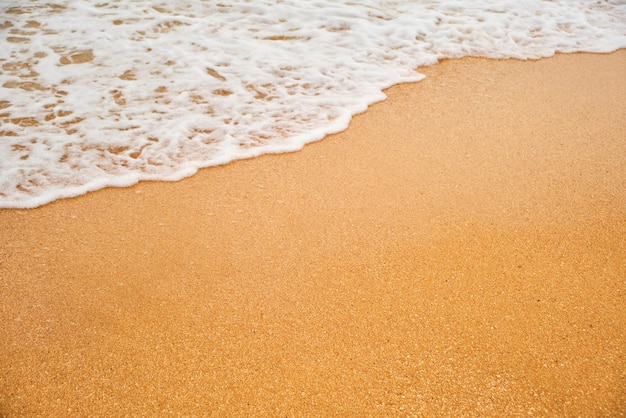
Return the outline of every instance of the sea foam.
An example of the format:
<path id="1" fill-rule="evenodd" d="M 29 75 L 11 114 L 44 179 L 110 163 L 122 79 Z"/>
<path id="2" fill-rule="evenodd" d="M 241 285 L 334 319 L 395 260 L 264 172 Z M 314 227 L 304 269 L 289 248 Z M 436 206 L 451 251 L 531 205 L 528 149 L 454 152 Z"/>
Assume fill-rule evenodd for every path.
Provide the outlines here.
<path id="1" fill-rule="evenodd" d="M 298 150 L 305 144 L 346 128 L 352 116 L 385 97 L 381 90 L 392 85 L 422 79 L 416 68 L 436 63 L 439 59 L 472 56 L 529 59 L 551 56 L 556 52 L 609 52 L 626 47 L 626 1 L 568 0 L 383 1 L 305 0 L 167 1 L 127 0 L 30 1 L 19 6 L 2 5 L 0 63 L 0 208 L 28 208 L 110 186 L 127 186 L 142 180 L 177 180 L 195 173 L 200 168 L 264 154 Z"/>

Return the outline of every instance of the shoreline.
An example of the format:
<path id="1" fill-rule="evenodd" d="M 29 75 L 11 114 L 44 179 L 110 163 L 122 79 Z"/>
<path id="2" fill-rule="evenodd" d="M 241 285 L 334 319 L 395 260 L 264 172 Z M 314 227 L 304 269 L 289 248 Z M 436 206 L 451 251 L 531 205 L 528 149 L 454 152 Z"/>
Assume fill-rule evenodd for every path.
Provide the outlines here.
<path id="1" fill-rule="evenodd" d="M 293 153 L 263 156 L 207 169 L 179 182 L 142 182 L 126 189 L 110 188 L 28 210 L 0 209 L 0 298 L 0 322 L 0 415 L 124 415 L 178 413 L 205 415 L 458 415 L 617 415 L 626 409 L 626 255 L 626 128 L 623 111 L 626 107 L 626 49 L 610 54 L 567 54 L 535 61 L 498 61 L 479 58 L 452 59 L 420 70 L 427 79 L 387 89 L 388 98 L 353 118 L 349 128 Z"/>

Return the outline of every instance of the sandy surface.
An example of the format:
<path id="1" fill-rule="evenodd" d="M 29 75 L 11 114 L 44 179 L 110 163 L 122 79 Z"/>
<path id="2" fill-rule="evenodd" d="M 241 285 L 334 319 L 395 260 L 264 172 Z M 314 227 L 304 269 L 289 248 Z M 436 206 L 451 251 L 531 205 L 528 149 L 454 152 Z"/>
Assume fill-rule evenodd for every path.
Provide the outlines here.
<path id="1" fill-rule="evenodd" d="M 389 99 L 354 119 L 349 129 L 293 154 L 263 157 L 209 169 L 179 183 L 144 183 L 128 189 L 109 189 L 31 210 L 0 210 L 0 416 L 214 415 L 219 416 L 620 416 L 626 409 L 626 50 L 608 55 L 564 55 L 532 62 L 462 59 L 424 69 L 428 80 L 388 90 Z"/>

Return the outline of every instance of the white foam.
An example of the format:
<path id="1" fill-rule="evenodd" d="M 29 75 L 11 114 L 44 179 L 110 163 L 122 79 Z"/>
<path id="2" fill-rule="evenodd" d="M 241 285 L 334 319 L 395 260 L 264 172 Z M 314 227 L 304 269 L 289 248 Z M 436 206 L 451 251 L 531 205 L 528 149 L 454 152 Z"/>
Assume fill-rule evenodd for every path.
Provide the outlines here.
<path id="1" fill-rule="evenodd" d="M 413 69 L 442 60 L 470 55 L 500 58 L 540 58 L 559 52 L 609 52 L 626 47 L 626 6 L 624 1 L 603 2 L 583 0 L 420 1 L 268 0 L 215 2 L 191 0 L 185 2 L 104 0 L 100 1 L 32 1 L 21 7 L 4 8 L 0 22 L 2 45 L 0 52 L 0 207 L 35 207 L 60 198 L 74 196 L 109 186 L 127 186 L 146 179 L 175 180 L 191 175 L 199 168 L 268 153 L 292 151 L 329 133 L 345 129 L 352 115 L 385 97 L 381 90 L 393 84 L 422 79 Z"/>

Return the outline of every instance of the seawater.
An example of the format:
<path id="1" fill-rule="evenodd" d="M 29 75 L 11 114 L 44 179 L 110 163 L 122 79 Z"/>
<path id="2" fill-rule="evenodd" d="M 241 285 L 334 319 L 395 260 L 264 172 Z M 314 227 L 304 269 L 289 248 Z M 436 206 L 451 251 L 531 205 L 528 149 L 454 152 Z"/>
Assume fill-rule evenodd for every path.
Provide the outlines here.
<path id="1" fill-rule="evenodd" d="M 110 186 L 128 186 L 142 180 L 177 180 L 195 173 L 198 169 L 263 154 L 298 150 L 305 144 L 346 128 L 352 116 L 385 97 L 382 90 L 392 85 L 422 79 L 415 69 L 444 59 L 470 56 L 528 59 L 550 56 L 557 52 L 609 52 L 626 47 L 626 0 L 475 0 L 471 1 L 285 0 L 184 1 L 46 0 L 25 2 L 7 1 L 0 3 L 0 208 L 28 208 Z"/>

